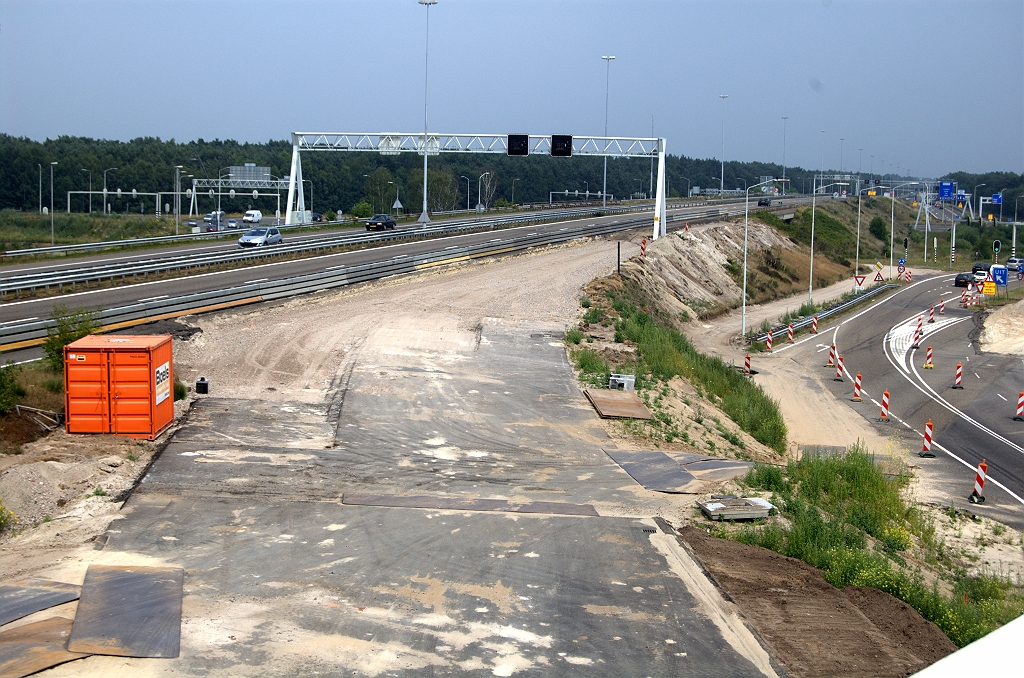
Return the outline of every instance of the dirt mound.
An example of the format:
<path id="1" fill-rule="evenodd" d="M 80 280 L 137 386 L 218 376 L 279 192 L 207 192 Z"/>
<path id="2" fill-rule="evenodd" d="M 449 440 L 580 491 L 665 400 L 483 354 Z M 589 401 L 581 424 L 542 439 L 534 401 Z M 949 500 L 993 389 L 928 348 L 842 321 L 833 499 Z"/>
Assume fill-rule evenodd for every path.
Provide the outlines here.
<path id="1" fill-rule="evenodd" d="M 682 539 L 726 596 L 738 605 L 748 624 L 768 646 L 774 656 L 792 676 L 908 676 L 956 650 L 951 641 L 933 624 L 925 620 L 911 607 L 881 591 L 857 587 L 840 590 L 830 585 L 816 568 L 766 549 L 712 537 L 702 530 L 685 526 L 678 531 Z"/>
<path id="2" fill-rule="evenodd" d="M 984 319 L 984 328 L 979 337 L 979 341 L 984 351 L 1012 355 L 1024 355 L 1024 300 L 1005 306 L 988 315 Z"/>

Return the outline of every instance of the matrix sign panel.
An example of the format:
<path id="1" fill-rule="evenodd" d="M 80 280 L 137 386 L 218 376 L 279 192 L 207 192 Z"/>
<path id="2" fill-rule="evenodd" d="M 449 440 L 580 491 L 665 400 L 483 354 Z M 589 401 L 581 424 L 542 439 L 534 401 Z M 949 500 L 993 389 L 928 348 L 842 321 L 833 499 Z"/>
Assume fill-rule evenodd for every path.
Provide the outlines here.
<path id="1" fill-rule="evenodd" d="M 942 181 L 939 185 L 939 196 L 940 200 L 950 200 L 953 198 L 954 190 L 954 182 Z"/>
<path id="2" fill-rule="evenodd" d="M 551 135 L 551 156 L 560 157 L 572 157 L 572 135 L 556 135 Z"/>
<path id="3" fill-rule="evenodd" d="M 512 156 L 529 156 L 529 134 L 509 134 L 507 140 L 507 155 Z"/>

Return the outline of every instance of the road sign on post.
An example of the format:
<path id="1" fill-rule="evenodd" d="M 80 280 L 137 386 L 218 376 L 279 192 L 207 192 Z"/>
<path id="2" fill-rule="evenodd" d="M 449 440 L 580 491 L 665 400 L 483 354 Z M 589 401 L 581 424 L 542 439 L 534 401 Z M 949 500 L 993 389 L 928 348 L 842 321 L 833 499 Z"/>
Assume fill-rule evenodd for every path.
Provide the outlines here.
<path id="1" fill-rule="evenodd" d="M 994 283 L 998 286 L 1006 286 L 1008 283 L 1008 270 L 1006 266 L 1000 265 L 993 265 L 990 270 Z"/>
<path id="2" fill-rule="evenodd" d="M 1001 193 L 997 193 L 992 195 L 991 200 L 991 204 L 996 205 L 1001 205 L 1002 198 Z"/>
<path id="3" fill-rule="evenodd" d="M 939 200 L 952 200 L 955 183 L 953 182 L 944 181 L 939 183 Z"/>

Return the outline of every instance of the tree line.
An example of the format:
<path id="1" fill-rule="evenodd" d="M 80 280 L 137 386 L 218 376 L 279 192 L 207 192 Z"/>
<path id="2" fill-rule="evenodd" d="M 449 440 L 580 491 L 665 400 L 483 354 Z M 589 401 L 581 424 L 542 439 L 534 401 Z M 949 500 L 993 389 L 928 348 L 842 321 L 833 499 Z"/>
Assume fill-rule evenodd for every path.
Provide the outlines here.
<path id="1" fill-rule="evenodd" d="M 185 174 L 214 179 L 227 167 L 248 162 L 270 167 L 272 176 L 282 177 L 290 173 L 291 147 L 289 140 L 270 140 L 265 143 L 242 143 L 230 140 L 196 140 L 182 143 L 147 136 L 126 142 L 64 136 L 42 142 L 0 133 L 0 208 L 33 212 L 50 203 L 49 163 L 55 161 L 53 181 L 54 206 L 57 211 L 65 210 L 67 191 L 88 190 L 91 171 L 93 191 L 102 190 L 105 169 L 108 195 L 113 212 L 152 213 L 155 208 L 151 197 L 131 198 L 132 188 L 140 192 L 173 191 L 175 165 L 182 165 Z M 447 153 L 430 158 L 428 177 L 428 208 L 437 211 L 474 207 L 479 201 L 488 207 L 508 203 L 547 203 L 553 192 L 555 201 L 582 201 L 588 192 L 592 201 L 602 189 L 603 159 L 598 157 L 557 158 L 539 155 L 523 158 L 489 154 Z M 354 206 L 364 202 L 374 212 L 388 212 L 397 198 L 408 212 L 418 213 L 422 202 L 422 157 L 414 154 L 387 156 L 369 152 L 306 152 L 302 157 L 306 208 L 321 212 L 351 212 Z M 617 199 L 651 196 L 652 180 L 657 170 L 648 158 L 609 159 L 607 191 Z M 721 169 L 719 160 L 667 155 L 666 170 L 670 196 L 684 195 L 694 186 L 718 188 Z M 1004 191 L 1004 208 L 1024 191 L 1024 175 L 1002 172 L 979 175 L 958 172 L 947 175 L 963 188 L 986 182 L 984 192 Z M 735 189 L 755 184 L 764 176 L 782 177 L 783 167 L 774 163 L 726 161 L 724 188 Z M 222 199 L 222 208 L 232 213 L 255 207 L 271 214 L 276 206 L 276 196 L 253 199 L 250 193 Z M 791 192 L 809 189 L 813 170 L 787 166 L 785 172 Z M 87 196 L 72 196 L 72 212 L 88 210 Z M 199 206 L 200 213 L 214 209 L 213 201 L 202 195 Z M 92 210 L 102 212 L 102 197 L 95 195 Z M 191 182 L 183 179 L 183 189 Z"/>

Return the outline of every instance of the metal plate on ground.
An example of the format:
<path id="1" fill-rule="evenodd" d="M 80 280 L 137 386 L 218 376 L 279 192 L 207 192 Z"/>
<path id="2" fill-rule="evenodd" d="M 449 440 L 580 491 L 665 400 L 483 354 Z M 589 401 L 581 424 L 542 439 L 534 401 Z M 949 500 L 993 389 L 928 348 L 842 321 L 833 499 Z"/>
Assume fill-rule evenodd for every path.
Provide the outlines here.
<path id="1" fill-rule="evenodd" d="M 702 491 L 702 484 L 680 464 L 664 453 L 655 451 L 604 450 L 624 471 L 645 488 L 650 490 L 671 493 L 698 493 Z"/>
<path id="2" fill-rule="evenodd" d="M 768 501 L 760 498 L 750 497 L 722 499 L 714 499 L 696 502 L 703 512 L 711 520 L 738 520 L 766 518 L 775 507 Z"/>
<path id="3" fill-rule="evenodd" d="M 62 617 L 56 617 L 25 625 L 0 633 L 0 678 L 20 678 L 66 662 L 88 656 L 87 653 L 69 652 L 65 647 L 72 628 L 72 620 Z"/>
<path id="4" fill-rule="evenodd" d="M 599 515 L 591 504 L 573 504 L 557 502 L 542 502 L 516 503 L 505 500 L 489 499 L 474 499 L 434 496 L 408 496 L 385 494 L 343 493 L 342 504 L 353 505 L 405 508 L 446 509 L 450 510 L 487 511 L 560 515 L 591 516 L 595 517 Z"/>
<path id="5" fill-rule="evenodd" d="M 584 393 L 602 418 L 620 418 L 651 419 L 651 413 L 644 404 L 634 392 L 605 389 L 585 389 Z"/>
<path id="6" fill-rule="evenodd" d="M 736 477 L 746 474 L 754 463 L 735 460 L 719 459 L 706 459 L 685 464 L 684 468 L 699 480 L 707 482 L 718 482 L 730 480 Z"/>
<path id="7" fill-rule="evenodd" d="M 77 585 L 41 579 L 31 579 L 0 587 L 0 626 L 38 611 L 78 599 L 81 587 Z"/>
<path id="8" fill-rule="evenodd" d="M 73 652 L 135 657 L 171 658 L 179 656 L 183 581 L 183 569 L 174 568 L 92 565 L 87 571 L 68 648 Z"/>

